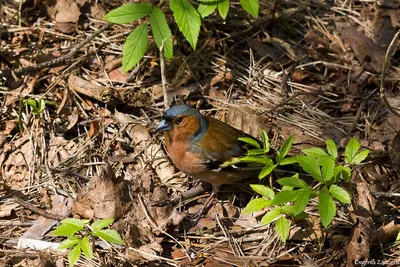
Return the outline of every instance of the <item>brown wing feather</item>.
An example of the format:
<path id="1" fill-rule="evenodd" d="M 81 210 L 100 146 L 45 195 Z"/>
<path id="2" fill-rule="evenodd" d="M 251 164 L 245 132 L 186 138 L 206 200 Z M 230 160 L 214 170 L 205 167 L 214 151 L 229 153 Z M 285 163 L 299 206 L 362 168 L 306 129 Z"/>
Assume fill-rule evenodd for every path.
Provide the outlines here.
<path id="1" fill-rule="evenodd" d="M 205 158 L 212 160 L 223 162 L 230 160 L 233 157 L 243 156 L 247 153 L 241 146 L 237 139 L 240 137 L 249 136 L 241 131 L 232 127 L 225 123 L 210 117 L 206 117 L 209 123 L 209 127 L 207 132 L 204 137 L 197 145 L 197 147 L 201 148 L 201 152 Z"/>

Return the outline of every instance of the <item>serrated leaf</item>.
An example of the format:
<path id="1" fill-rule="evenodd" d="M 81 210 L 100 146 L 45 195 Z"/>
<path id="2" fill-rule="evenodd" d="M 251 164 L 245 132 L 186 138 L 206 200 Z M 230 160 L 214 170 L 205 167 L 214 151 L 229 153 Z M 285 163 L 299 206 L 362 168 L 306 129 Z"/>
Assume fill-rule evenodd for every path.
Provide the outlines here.
<path id="1" fill-rule="evenodd" d="M 350 167 L 346 166 L 344 167 L 343 168 L 342 173 L 343 179 L 344 181 L 349 182 L 351 178 L 351 171 Z"/>
<path id="2" fill-rule="evenodd" d="M 281 148 L 277 153 L 276 158 L 276 163 L 279 164 L 285 157 L 289 151 L 291 149 L 294 138 L 294 136 L 290 136 L 284 143 Z"/>
<path id="3" fill-rule="evenodd" d="M 296 198 L 295 203 L 293 206 L 293 211 L 294 215 L 296 215 L 300 214 L 304 210 L 308 203 L 310 198 L 310 195 L 312 191 L 312 190 L 308 188 L 306 189 L 301 189 L 296 191 L 299 191 L 299 195 Z"/>
<path id="4" fill-rule="evenodd" d="M 345 151 L 345 162 L 350 164 L 353 158 L 356 154 L 360 148 L 360 144 L 358 140 L 354 137 L 352 138 L 351 138 L 346 146 Z"/>
<path id="5" fill-rule="evenodd" d="M 336 185 L 331 185 L 329 189 L 330 194 L 335 198 L 341 202 L 347 204 L 348 204 L 351 202 L 351 198 L 347 191 L 340 187 Z"/>
<path id="6" fill-rule="evenodd" d="M 299 190 L 283 190 L 279 192 L 278 192 L 272 200 L 270 204 L 272 206 L 274 206 L 282 204 L 289 202 L 294 201 L 300 193 Z"/>
<path id="7" fill-rule="evenodd" d="M 264 150 L 262 149 L 251 149 L 247 151 L 247 155 L 252 156 L 256 155 L 260 155 L 264 154 Z"/>
<path id="8" fill-rule="evenodd" d="M 58 247 L 59 251 L 60 250 L 64 249 L 69 248 L 81 242 L 81 238 L 80 238 L 76 236 L 73 236 L 69 238 L 63 241 L 62 241 Z"/>
<path id="9" fill-rule="evenodd" d="M 328 150 L 329 156 L 330 154 L 333 159 L 336 159 L 338 155 L 338 152 L 337 147 L 335 143 L 332 139 L 327 139 L 326 142 L 327 152 Z"/>
<path id="10" fill-rule="evenodd" d="M 258 18 L 259 8 L 259 4 L 258 0 L 240 0 L 241 5 L 245 11 L 246 10 L 249 13 L 255 18 Z"/>
<path id="11" fill-rule="evenodd" d="M 124 243 L 121 237 L 118 232 L 112 229 L 106 229 L 104 230 L 100 230 L 94 231 L 94 235 L 99 237 L 103 239 L 108 242 L 116 244 L 122 244 Z"/>
<path id="12" fill-rule="evenodd" d="M 85 236 L 82 240 L 81 245 L 81 249 L 83 253 L 86 257 L 87 258 L 91 260 L 92 258 L 93 260 L 93 252 L 92 247 L 87 237 Z"/>
<path id="13" fill-rule="evenodd" d="M 261 171 L 258 177 L 260 178 L 258 179 L 261 179 L 265 177 L 271 173 L 277 166 L 276 164 L 271 166 L 266 165 Z"/>
<path id="14" fill-rule="evenodd" d="M 217 7 L 217 4 L 200 4 L 197 9 L 202 18 L 204 18 L 208 16 L 214 12 Z"/>
<path id="15" fill-rule="evenodd" d="M 292 164 L 297 163 L 297 159 L 296 156 L 291 156 L 293 157 L 289 157 L 282 159 L 279 165 L 283 166 Z"/>
<path id="16" fill-rule="evenodd" d="M 182 32 L 186 39 L 191 45 L 195 51 L 200 30 L 200 26 L 201 22 L 200 15 L 194 7 L 186 0 L 170 0 L 170 7 L 173 12 L 174 17 L 177 24 L 181 32 Z"/>
<path id="17" fill-rule="evenodd" d="M 132 32 L 128 36 L 123 47 L 123 51 L 122 72 L 124 73 L 128 71 L 138 64 L 140 60 L 144 55 L 147 49 L 148 43 L 148 31 L 147 24 L 144 23 L 139 26 Z"/>
<path id="18" fill-rule="evenodd" d="M 53 235 L 58 236 L 71 236 L 75 234 L 77 232 L 84 229 L 85 223 L 86 222 L 76 219 L 72 218 L 68 218 L 61 221 L 61 225 L 58 226 L 52 233 Z"/>
<path id="19" fill-rule="evenodd" d="M 319 198 L 318 208 L 320 213 L 320 217 L 322 225 L 326 228 L 331 222 L 333 219 L 336 213 L 336 206 L 327 188 L 325 187 L 324 187 L 320 189 Z"/>
<path id="20" fill-rule="evenodd" d="M 218 3 L 218 8 L 220 16 L 224 19 L 226 19 L 229 9 L 230 4 L 230 0 L 223 0 L 223 1 Z"/>
<path id="21" fill-rule="evenodd" d="M 151 13 L 153 8 L 151 4 L 147 3 L 139 3 L 135 4 L 127 4 L 118 8 L 115 9 L 108 13 L 103 19 L 109 22 L 118 24 L 131 23 L 131 22 L 142 18 L 150 14 Z"/>
<path id="22" fill-rule="evenodd" d="M 305 189 L 309 187 L 308 186 L 302 179 L 299 179 L 299 176 L 297 172 L 296 174 L 291 177 L 282 178 L 277 180 L 278 183 L 285 186 L 289 186 L 293 188 L 301 188 Z"/>
<path id="23" fill-rule="evenodd" d="M 351 164 L 357 164 L 355 165 L 359 164 L 366 159 L 370 151 L 368 150 L 363 150 L 361 151 L 354 156 L 350 163 Z"/>
<path id="24" fill-rule="evenodd" d="M 110 225 L 114 222 L 114 220 L 113 218 L 110 218 L 106 219 L 98 220 L 94 222 L 93 222 L 91 226 L 92 230 L 99 230 L 109 226 Z"/>
<path id="25" fill-rule="evenodd" d="M 258 149 L 262 148 L 261 147 L 259 143 L 255 139 L 248 137 L 239 137 L 238 140 L 248 144 Z"/>
<path id="26" fill-rule="evenodd" d="M 316 180 L 320 182 L 324 182 L 321 175 L 321 171 L 319 167 L 318 162 L 311 156 L 298 156 L 296 157 L 297 161 L 304 171 L 305 171 L 309 174 Z"/>
<path id="27" fill-rule="evenodd" d="M 290 226 L 291 224 L 289 220 L 282 216 L 276 221 L 276 225 L 275 227 L 276 231 L 281 238 L 282 242 L 285 243 L 289 236 L 290 230 Z"/>
<path id="28" fill-rule="evenodd" d="M 275 195 L 274 191 L 270 188 L 264 185 L 258 184 L 250 184 L 250 186 L 254 191 L 267 199 L 272 199 Z"/>
<path id="29" fill-rule="evenodd" d="M 240 158 L 240 162 L 248 162 L 259 163 L 267 166 L 271 166 L 273 163 L 273 161 L 269 158 L 265 156 L 245 156 Z"/>
<path id="30" fill-rule="evenodd" d="M 270 223 L 271 222 L 278 216 L 281 214 L 281 207 L 276 207 L 265 214 L 262 218 L 260 222 L 261 225 L 265 225 Z"/>
<path id="31" fill-rule="evenodd" d="M 169 27 L 166 19 L 164 14 L 160 8 L 156 7 L 157 8 L 154 8 L 152 13 L 150 16 L 150 24 L 154 39 L 156 43 L 158 48 L 160 48 L 163 44 L 164 54 L 167 59 L 172 59 L 173 57 L 173 44 L 171 31 Z"/>
<path id="32" fill-rule="evenodd" d="M 70 266 L 71 267 L 73 267 L 79 259 L 80 257 L 81 251 L 80 244 L 78 244 L 73 248 L 71 249 L 68 255 L 68 262 Z"/>
<path id="33" fill-rule="evenodd" d="M 320 148 L 314 147 L 310 147 L 312 148 L 303 149 L 302 152 L 308 156 L 312 156 L 316 158 L 327 157 L 329 156 L 327 152 Z"/>
<path id="34" fill-rule="evenodd" d="M 257 199 L 252 199 L 246 206 L 244 210 L 241 212 L 244 214 L 252 213 L 263 209 L 265 207 L 269 206 L 271 202 L 270 200 L 267 200 L 263 198 L 255 198 Z"/>
<path id="35" fill-rule="evenodd" d="M 334 159 L 329 157 L 327 157 L 322 161 L 321 166 L 321 173 L 324 180 L 324 181 L 328 181 L 332 179 L 333 177 L 335 165 Z"/>

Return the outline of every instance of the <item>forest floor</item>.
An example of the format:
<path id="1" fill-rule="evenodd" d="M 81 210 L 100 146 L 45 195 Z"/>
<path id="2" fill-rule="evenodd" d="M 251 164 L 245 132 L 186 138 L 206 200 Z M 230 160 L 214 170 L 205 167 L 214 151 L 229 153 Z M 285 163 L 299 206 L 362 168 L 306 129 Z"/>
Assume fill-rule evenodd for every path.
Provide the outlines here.
<path id="1" fill-rule="evenodd" d="M 352 205 L 339 205 L 333 222 L 325 229 L 320 222 L 316 198 L 306 208 L 308 217 L 300 221 L 292 221 L 289 238 L 284 244 L 280 239 L 273 224 L 260 225 L 260 220 L 269 208 L 250 214 L 240 213 L 249 201 L 258 196 L 250 188 L 250 183 L 259 183 L 258 179 L 223 187 L 209 212 L 195 226 L 188 218 L 196 213 L 208 197 L 209 191 L 177 205 L 168 205 L 168 200 L 176 198 L 199 183 L 180 172 L 172 165 L 165 151 L 162 134 L 152 132 L 160 120 L 165 106 L 158 49 L 151 40 L 148 51 L 137 67 L 127 73 L 120 71 L 123 42 L 136 25 L 108 25 L 102 19 L 107 12 L 118 7 L 121 1 L 25 1 L 19 14 L 19 2 L 9 0 L 1 4 L 0 95 L 0 266 L 68 266 L 67 252 L 36 250 L 36 239 L 56 244 L 64 240 L 51 234 L 60 220 L 70 217 L 90 219 L 115 218 L 112 228 L 121 234 L 125 244 L 111 247 L 97 243 L 92 261 L 82 257 L 75 266 L 376 266 L 400 265 L 400 248 L 396 241 L 400 228 L 400 203 L 398 170 L 400 165 L 400 116 L 400 55 L 399 50 L 400 2 L 395 0 L 325 1 L 261 1 L 259 19 L 254 19 L 243 11 L 238 2 L 231 2 L 228 18 L 224 21 L 216 12 L 203 20 L 196 50 L 191 49 L 174 22 L 167 5 L 163 5 L 174 36 L 174 59 L 165 62 L 165 71 L 168 105 L 184 103 L 197 107 L 202 113 L 224 121 L 257 137 L 261 128 L 269 132 L 273 148 L 277 148 L 292 134 L 295 138 L 291 155 L 298 155 L 307 147 L 324 147 L 326 138 L 334 140 L 342 152 L 349 138 L 356 137 L 363 148 L 371 151 L 367 159 L 352 172 L 351 183 L 342 185 L 352 193 Z"/>

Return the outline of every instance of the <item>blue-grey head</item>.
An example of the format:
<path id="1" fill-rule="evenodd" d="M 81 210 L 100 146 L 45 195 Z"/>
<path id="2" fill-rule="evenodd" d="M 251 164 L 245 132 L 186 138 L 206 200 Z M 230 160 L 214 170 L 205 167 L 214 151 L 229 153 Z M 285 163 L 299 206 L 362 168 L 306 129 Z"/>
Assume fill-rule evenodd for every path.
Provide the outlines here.
<path id="1" fill-rule="evenodd" d="M 193 136 L 198 131 L 202 129 L 207 128 L 208 124 L 206 119 L 194 108 L 188 105 L 177 105 L 172 107 L 165 111 L 162 117 L 162 121 L 160 122 L 155 130 L 161 132 L 171 131 L 175 128 L 183 128 L 189 131 L 193 131 Z"/>

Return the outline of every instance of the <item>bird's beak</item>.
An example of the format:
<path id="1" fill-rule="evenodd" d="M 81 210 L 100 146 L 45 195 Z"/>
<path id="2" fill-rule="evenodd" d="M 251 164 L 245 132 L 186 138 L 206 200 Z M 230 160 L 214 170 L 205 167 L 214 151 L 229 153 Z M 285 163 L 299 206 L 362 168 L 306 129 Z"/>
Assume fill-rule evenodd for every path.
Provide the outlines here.
<path id="1" fill-rule="evenodd" d="M 169 124 L 164 120 L 162 120 L 158 125 L 156 129 L 154 130 L 157 132 L 161 132 L 168 131 L 172 130 L 172 126 Z"/>

